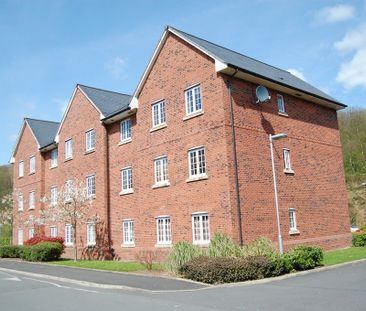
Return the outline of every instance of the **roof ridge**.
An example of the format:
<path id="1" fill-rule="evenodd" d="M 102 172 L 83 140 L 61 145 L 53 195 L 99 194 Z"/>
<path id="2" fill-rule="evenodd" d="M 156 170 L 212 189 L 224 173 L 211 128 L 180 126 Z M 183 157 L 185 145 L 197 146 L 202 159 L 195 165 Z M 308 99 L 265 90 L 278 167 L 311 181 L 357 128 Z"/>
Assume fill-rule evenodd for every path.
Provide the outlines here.
<path id="1" fill-rule="evenodd" d="M 214 43 L 210 41 L 199 37 L 188 33 L 175 28 L 171 26 L 167 26 L 168 29 L 172 29 L 178 31 L 182 33 L 193 37 L 206 42 L 208 43 L 216 46 L 230 51 L 237 54 L 248 58 L 255 61 L 271 67 L 287 73 L 293 76 L 289 71 L 285 70 L 275 66 L 269 64 L 260 60 L 256 59 L 252 57 L 241 53 L 231 49 L 218 44 Z"/>
<path id="2" fill-rule="evenodd" d="M 46 120 L 33 118 L 28 117 L 24 117 L 25 120 L 29 120 L 38 121 L 52 123 L 58 123 L 58 124 L 61 122 L 55 121 Z"/>
<path id="3" fill-rule="evenodd" d="M 77 86 L 85 87 L 97 90 L 102 91 L 113 93 L 115 93 L 120 95 L 131 96 L 132 98 L 132 95 L 128 94 L 115 91 L 108 90 L 100 88 L 89 86 L 78 83 Z"/>

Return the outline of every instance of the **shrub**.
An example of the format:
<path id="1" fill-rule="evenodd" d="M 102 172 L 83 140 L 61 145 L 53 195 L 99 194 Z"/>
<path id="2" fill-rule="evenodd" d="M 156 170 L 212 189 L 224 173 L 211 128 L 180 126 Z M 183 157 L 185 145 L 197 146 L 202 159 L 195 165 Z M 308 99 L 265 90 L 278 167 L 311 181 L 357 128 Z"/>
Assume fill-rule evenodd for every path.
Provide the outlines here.
<path id="1" fill-rule="evenodd" d="M 20 257 L 20 253 L 22 246 L 14 245 L 15 246 L 9 245 L 7 246 L 0 246 L 0 258 L 18 258 Z"/>
<path id="2" fill-rule="evenodd" d="M 38 243 L 51 242 L 55 242 L 59 243 L 62 247 L 62 251 L 64 251 L 65 247 L 64 242 L 64 238 L 62 237 L 54 237 L 40 236 L 36 236 L 24 242 L 24 245 L 30 246 L 40 244 Z"/>
<path id="3" fill-rule="evenodd" d="M 57 260 L 60 258 L 62 251 L 62 246 L 60 243 L 56 242 L 44 242 L 31 246 L 24 246 L 22 249 L 21 254 L 21 258 L 28 261 L 50 261 Z"/>
<path id="4" fill-rule="evenodd" d="M 243 247 L 242 251 L 242 255 L 243 257 L 252 256 L 267 256 L 265 257 L 270 258 L 273 256 L 277 254 L 276 248 L 274 247 L 273 242 L 268 239 L 264 237 L 259 237 L 259 238 L 255 240 L 251 243 L 250 244 Z"/>
<path id="5" fill-rule="evenodd" d="M 233 242 L 231 238 L 228 235 L 218 232 L 217 231 L 211 240 L 208 251 L 208 255 L 211 257 L 239 257 L 241 253 L 241 249 L 238 245 Z"/>
<path id="6" fill-rule="evenodd" d="M 9 237 L 3 237 L 1 238 L 0 239 L 0 246 L 10 246 L 11 244 L 11 238 Z"/>
<path id="7" fill-rule="evenodd" d="M 204 251 L 203 249 L 191 244 L 191 243 L 185 241 L 181 241 L 176 244 L 175 244 L 168 257 L 167 264 L 168 269 L 169 269 L 174 272 L 179 272 L 179 270 L 184 264 L 192 259 L 197 257 L 201 255 L 203 255 Z"/>
<path id="8" fill-rule="evenodd" d="M 366 246 L 366 233 L 364 232 L 360 232 L 362 233 L 356 233 L 352 234 L 352 245 L 356 247 Z"/>
<path id="9" fill-rule="evenodd" d="M 260 279 L 271 275 L 271 264 L 268 258 L 264 256 L 249 256 L 245 258 L 225 257 L 214 257 L 200 256 L 193 259 L 183 265 L 180 269 L 180 273 L 186 278 L 205 283 L 220 283 L 237 282 L 249 280 Z"/>
<path id="10" fill-rule="evenodd" d="M 270 257 L 271 267 L 271 275 L 274 276 L 279 276 L 291 272 L 293 269 L 292 263 L 289 257 L 285 255 L 276 254 Z"/>
<path id="11" fill-rule="evenodd" d="M 305 270 L 312 269 L 318 266 L 320 266 L 323 259 L 323 252 L 321 248 L 316 246 L 299 246 L 284 255 L 286 261 L 287 259 L 294 270 L 300 271 Z"/>

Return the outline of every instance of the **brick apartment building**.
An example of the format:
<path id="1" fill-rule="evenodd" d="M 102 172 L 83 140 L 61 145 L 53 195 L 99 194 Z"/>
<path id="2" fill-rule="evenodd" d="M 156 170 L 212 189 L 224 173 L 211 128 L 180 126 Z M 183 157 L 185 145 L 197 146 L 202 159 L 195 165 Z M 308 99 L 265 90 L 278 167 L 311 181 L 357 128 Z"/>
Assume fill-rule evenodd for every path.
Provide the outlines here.
<path id="1" fill-rule="evenodd" d="M 124 259 L 132 259 L 140 250 L 166 250 L 181 239 L 200 245 L 207 245 L 215 231 L 225 232 L 237 242 L 245 244 L 260 236 L 265 236 L 277 243 L 277 229 L 273 179 L 269 143 L 269 134 L 286 133 L 288 137 L 274 142 L 274 153 L 278 192 L 280 222 L 285 249 L 297 244 L 316 244 L 328 249 L 350 246 L 349 217 L 336 110 L 344 108 L 343 104 L 286 71 L 271 66 L 168 26 L 160 40 L 133 96 L 80 85 L 76 87 L 61 123 L 28 119 L 24 120 L 12 158 L 15 190 L 13 240 L 20 244 L 34 234 L 34 226 L 23 222 L 32 215 L 37 217 L 41 208 L 50 208 L 39 200 L 44 196 L 56 198 L 58 189 L 73 179 L 86 181 L 88 192 L 94 196 L 92 213 L 97 213 L 106 225 L 108 238 L 117 256 Z M 94 223 L 80 225 L 76 242 L 80 250 L 98 244 Z M 48 223 L 43 227 L 46 235 L 65 237 L 67 245 L 73 245 L 70 225 L 63 223 Z M 271 99 L 264 103 L 257 103 L 256 89 L 259 84 L 269 89 Z"/>

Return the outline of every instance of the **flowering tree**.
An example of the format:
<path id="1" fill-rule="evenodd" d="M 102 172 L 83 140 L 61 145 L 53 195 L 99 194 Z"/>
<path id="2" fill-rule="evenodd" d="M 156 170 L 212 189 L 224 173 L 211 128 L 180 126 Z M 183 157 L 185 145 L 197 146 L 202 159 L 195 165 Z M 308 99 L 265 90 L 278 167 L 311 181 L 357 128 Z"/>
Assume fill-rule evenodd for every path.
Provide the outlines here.
<path id="1" fill-rule="evenodd" d="M 13 217 L 13 208 L 12 210 L 13 204 L 13 199 L 12 194 L 7 194 L 1 198 L 0 211 L 0 225 L 12 225 Z"/>
<path id="2" fill-rule="evenodd" d="M 49 208 L 42 210 L 41 217 L 45 221 L 60 222 L 70 224 L 72 228 L 74 259 L 76 262 L 77 258 L 77 228 L 78 224 L 83 223 L 91 222 L 98 223 L 99 218 L 96 214 L 92 215 L 91 210 L 93 201 L 93 197 L 88 194 L 86 186 L 83 182 L 75 181 L 68 181 L 62 188 L 53 198 L 45 198 L 42 200 L 44 203 L 49 202 Z"/>

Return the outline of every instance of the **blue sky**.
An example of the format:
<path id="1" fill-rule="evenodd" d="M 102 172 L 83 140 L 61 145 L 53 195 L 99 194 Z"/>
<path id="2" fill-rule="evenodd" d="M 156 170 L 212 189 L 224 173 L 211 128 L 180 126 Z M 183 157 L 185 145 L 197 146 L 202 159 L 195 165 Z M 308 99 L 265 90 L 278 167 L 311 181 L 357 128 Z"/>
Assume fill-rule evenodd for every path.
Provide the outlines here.
<path id="1" fill-rule="evenodd" d="M 310 83 L 351 107 L 366 107 L 366 0 L 352 1 L 297 1 L 293 0 L 209 1 L 174 0 L 164 1 L 111 1 L 51 0 L 44 1 L 0 0 L 0 164 L 7 164 L 24 116 L 59 121 L 77 83 L 128 93 L 132 94 L 163 31 L 165 25 L 169 25 L 227 47 L 262 61 L 300 75 Z"/>

